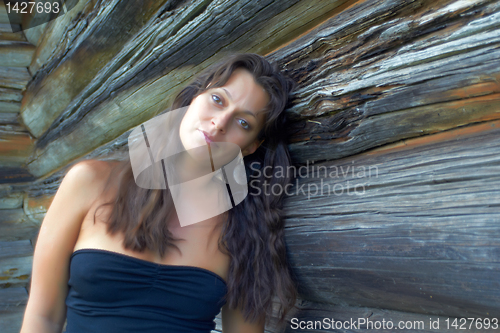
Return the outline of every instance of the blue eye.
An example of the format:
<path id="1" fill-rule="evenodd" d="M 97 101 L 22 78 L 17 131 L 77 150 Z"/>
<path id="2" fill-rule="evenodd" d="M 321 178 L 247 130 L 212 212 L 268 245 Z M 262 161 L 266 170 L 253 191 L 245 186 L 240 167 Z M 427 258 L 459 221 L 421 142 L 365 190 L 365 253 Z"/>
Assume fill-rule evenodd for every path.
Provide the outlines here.
<path id="1" fill-rule="evenodd" d="M 222 101 L 220 97 L 214 94 L 213 96 L 212 94 L 212 100 L 219 105 L 222 105 Z"/>
<path id="2" fill-rule="evenodd" d="M 250 128 L 249 124 L 244 120 L 242 119 L 237 120 L 239 121 L 242 126 L 245 130 L 249 130 Z"/>

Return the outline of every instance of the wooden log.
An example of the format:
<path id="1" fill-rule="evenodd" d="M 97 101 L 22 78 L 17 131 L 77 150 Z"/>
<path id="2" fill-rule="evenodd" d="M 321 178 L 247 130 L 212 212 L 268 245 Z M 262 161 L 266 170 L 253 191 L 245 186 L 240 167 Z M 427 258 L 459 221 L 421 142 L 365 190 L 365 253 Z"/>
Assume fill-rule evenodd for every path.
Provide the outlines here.
<path id="1" fill-rule="evenodd" d="M 459 317 L 500 317 L 499 298 L 500 266 L 497 259 L 500 254 L 500 228 L 498 215 L 500 176 L 500 120 L 477 125 L 403 142 L 396 146 L 338 160 L 303 166 L 299 182 L 289 190 L 285 206 L 287 224 L 286 235 L 291 261 L 300 280 L 301 297 L 309 301 L 352 306 L 382 308 L 417 313 Z"/>
<path id="2" fill-rule="evenodd" d="M 24 315 L 25 307 L 17 309 L 15 311 L 0 315 L 0 325 L 5 333 L 17 333 L 20 331 Z"/>
<path id="3" fill-rule="evenodd" d="M 25 288 L 21 287 L 11 287 L 13 288 L 0 289 L 0 326 L 2 329 L 2 333 L 18 333 L 20 330 L 28 298 L 28 295 Z"/>
<path id="4" fill-rule="evenodd" d="M 20 112 L 21 108 L 21 103 L 5 102 L 0 101 L 0 117 L 8 117 L 5 113 L 15 113 L 15 122 L 10 122 L 12 121 L 5 122 L 4 119 L 0 120 L 0 123 L 18 123 L 17 120 L 18 113 Z"/>
<path id="5" fill-rule="evenodd" d="M 173 11 L 160 19 L 153 20 L 115 57 L 71 103 L 44 135 L 37 140 L 38 150 L 28 163 L 31 173 L 38 175 L 46 175 L 103 144 L 110 141 L 169 105 L 172 95 L 196 73 L 231 52 L 237 51 L 244 52 L 267 51 L 291 36 L 297 36 L 317 22 L 316 18 L 323 18 L 325 13 L 329 15 L 344 1 L 334 2 L 328 5 L 321 5 L 325 12 L 317 12 L 312 8 L 308 8 L 310 2 L 300 1 L 251 2 L 241 0 L 237 2 L 225 2 L 218 6 L 210 5 L 206 7 L 193 3 L 178 11 Z M 283 29 L 279 31 L 273 26 L 275 17 L 284 17 L 291 13 L 295 13 L 288 21 L 293 30 Z M 45 159 L 53 149 L 57 149 L 59 161 Z M 76 142 L 71 142 L 69 133 L 73 133 L 71 137 L 85 136 L 88 140 Z M 263 31 L 276 31 L 275 38 L 269 39 Z M 25 123 L 30 123 L 29 117 L 22 110 L 22 116 Z M 113 128 L 98 126 L 94 125 L 114 123 Z M 267 39 L 260 50 L 258 43 L 261 39 Z M 156 51 L 138 53 L 138 49 Z"/>
<path id="6" fill-rule="evenodd" d="M 29 240 L 19 240 L 17 241 L 0 241 L 0 260 L 12 258 L 23 257 L 28 257 L 33 255 L 33 248 Z M 2 271 L 1 266 L 0 271 Z"/>
<path id="7" fill-rule="evenodd" d="M 0 126 L 0 167 L 18 167 L 24 164 L 26 160 L 33 150 L 34 144 L 34 140 L 28 132 L 20 128 L 20 126 L 10 125 Z M 5 122 L 10 115 L 10 124 L 16 124 L 18 113 L 11 114 L 0 113 L 0 119 L 4 118 Z M 3 114 L 7 115 L 6 117 L 2 117 Z"/>
<path id="8" fill-rule="evenodd" d="M 95 13 L 91 14 L 96 1 L 91 1 L 79 0 L 73 8 L 65 14 L 56 19 L 44 24 L 43 33 L 38 39 L 36 45 L 30 38 L 28 33 L 27 36 L 31 43 L 38 46 L 29 67 L 30 73 L 36 73 L 46 64 L 56 59 L 63 57 L 65 50 L 63 46 L 66 39 L 73 40 L 78 34 L 87 24 L 86 16 L 89 21 L 97 14 Z M 37 27 L 27 30 L 38 29 L 41 27 Z"/>
<path id="9" fill-rule="evenodd" d="M 13 289 L 17 286 L 27 287 L 31 273 L 33 254 L 33 248 L 30 240 L 19 240 L 17 241 L 10 241 L 4 242 L 0 241 L 0 287 L 5 288 Z M 2 305 L 0 302 L 0 319 L 5 313 L 2 312 Z"/>
<path id="10" fill-rule="evenodd" d="M 34 45 L 26 42 L 10 41 L 0 41 L 0 63 L 2 66 L 21 67 L 26 67 L 30 65 L 35 49 Z"/>
<path id="11" fill-rule="evenodd" d="M 23 167 L 21 163 L 20 165 L 7 167 L 3 166 L 0 166 L 0 184 L 22 183 L 35 181 L 37 178 L 30 174 L 26 167 Z M 0 163 L 1 165 L 1 160 Z"/>
<path id="12" fill-rule="evenodd" d="M 20 27 L 18 24 L 16 28 L 18 32 L 12 32 L 12 28 L 10 24 L 2 23 L 0 23 L 0 40 L 5 41 L 7 40 L 12 41 L 17 41 L 26 42 L 26 39 L 22 32 L 19 31 Z"/>
<path id="13" fill-rule="evenodd" d="M 18 119 L 19 114 L 14 112 L 0 112 L 0 124 L 19 124 Z M 0 101 L 0 107 L 2 107 L 2 103 Z"/>
<path id="14" fill-rule="evenodd" d="M 0 88 L 6 88 L 17 89 L 21 90 L 25 88 L 27 83 L 31 78 L 31 77 L 27 69 L 25 68 L 6 67 L 0 66 Z"/>
<path id="15" fill-rule="evenodd" d="M 65 35 L 63 40 L 56 46 L 64 53 L 47 64 L 36 75 L 26 92 L 22 111 L 24 123 L 35 137 L 39 137 L 52 123 L 59 114 L 72 100 L 92 79 L 119 51 L 129 39 L 133 37 L 166 0 L 160 1 L 123 1 L 115 0 L 108 4 L 101 3 L 102 7 L 93 8 L 93 17 L 99 10 L 103 10 L 91 20 L 81 17 L 89 23 L 86 27 L 81 20 L 76 32 L 71 25 L 65 29 L 73 29 L 70 35 Z M 57 98 L 46 98 L 51 95 Z"/>
<path id="16" fill-rule="evenodd" d="M 3 193 L 0 190 L 0 209 L 11 209 L 22 208 L 23 202 L 23 194 L 21 193 L 17 193 L 10 191 Z"/>
<path id="17" fill-rule="evenodd" d="M 334 116 L 330 119 L 321 119 L 326 125 L 311 123 L 315 128 L 308 136 L 316 139 L 308 142 L 292 144 L 289 150 L 296 161 L 304 161 L 313 159 L 317 161 L 340 157 L 364 151 L 368 149 L 404 139 L 435 133 L 473 123 L 494 119 L 500 119 L 500 94 L 479 97 L 464 99 L 457 101 L 428 105 L 395 112 L 386 113 L 361 120 L 351 131 L 348 138 L 343 138 L 341 134 L 323 132 L 323 128 L 330 124 L 344 121 L 340 115 Z"/>
<path id="18" fill-rule="evenodd" d="M 2 209 L 0 216 L 0 241 L 11 241 L 31 239 L 35 235 L 37 234 L 39 226 L 35 223 L 31 222 L 22 209 Z"/>
<path id="19" fill-rule="evenodd" d="M 22 94 L 20 90 L 3 88 L 0 88 L 0 102 L 21 102 L 22 98 Z"/>
<path id="20" fill-rule="evenodd" d="M 38 25 L 34 27 L 32 27 L 23 31 L 28 42 L 36 46 L 40 44 L 41 37 L 42 37 L 48 25 L 48 23 L 43 23 L 45 24 Z"/>
<path id="21" fill-rule="evenodd" d="M 29 278 L 31 273 L 33 258 L 32 254 L 31 256 L 19 257 L 15 258 L 9 257 L 4 259 L 0 259 L 0 288 L 19 287 L 26 287 Z"/>
<path id="22" fill-rule="evenodd" d="M 270 55 L 270 59 L 278 62 L 302 85 L 295 95 L 294 105 L 289 111 L 290 116 L 297 121 L 291 129 L 294 143 L 290 148 L 295 162 L 302 163 L 313 156 L 317 160 L 336 159 L 358 153 L 383 144 L 461 126 L 476 121 L 475 117 L 493 119 L 499 115 L 495 106 L 500 88 L 498 81 L 500 74 L 498 67 L 500 36 L 499 3 L 476 1 L 420 1 L 416 2 L 394 1 L 381 2 L 367 1 L 346 10 L 303 37 Z M 412 119 L 411 123 L 401 122 L 401 118 Z M 473 105 L 478 102 L 478 111 Z M 384 129 L 382 123 L 390 125 Z"/>
<path id="23" fill-rule="evenodd" d="M 42 222 L 55 195 L 46 195 L 35 197 L 29 196 L 31 195 L 26 195 L 23 202 L 23 206 L 24 212 L 29 219 L 40 226 Z"/>

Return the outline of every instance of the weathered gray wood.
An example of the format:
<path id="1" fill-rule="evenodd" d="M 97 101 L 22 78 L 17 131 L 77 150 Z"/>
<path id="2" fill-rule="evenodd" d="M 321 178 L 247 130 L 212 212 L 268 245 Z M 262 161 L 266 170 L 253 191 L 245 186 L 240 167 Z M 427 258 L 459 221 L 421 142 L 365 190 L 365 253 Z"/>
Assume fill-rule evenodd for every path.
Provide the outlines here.
<path id="1" fill-rule="evenodd" d="M 91 20 L 81 17 L 76 27 L 69 25 L 66 29 L 64 41 L 59 41 L 57 47 L 62 54 L 56 58 L 52 58 L 50 63 L 46 64 L 43 69 L 39 70 L 26 93 L 27 103 L 22 107 L 23 119 L 27 127 L 35 137 L 39 137 L 50 125 L 60 113 L 72 100 L 116 54 L 130 38 L 134 36 L 166 0 L 160 1 L 125 1 L 115 0 L 108 3 L 100 3 L 101 7 L 94 8 L 91 17 L 101 10 L 103 11 Z M 48 99 L 47 95 L 57 97 Z M 97 34 L 101 38 L 94 38 Z M 87 20 L 89 24 L 84 24 Z"/>
<path id="2" fill-rule="evenodd" d="M 0 183 L 5 184 L 14 183 L 18 183 L 31 182 L 37 179 L 31 174 L 30 174 L 26 167 L 23 166 L 22 163 L 18 163 L 10 161 L 7 161 L 7 163 L 0 161 Z M 14 166 L 1 166 L 2 163 L 9 164 L 14 164 Z"/>
<path id="3" fill-rule="evenodd" d="M 95 1 L 79 0 L 73 9 L 62 16 L 45 24 L 43 35 L 40 36 L 36 44 L 31 41 L 29 34 L 27 36 L 31 43 L 38 46 L 29 68 L 31 73 L 35 73 L 42 68 L 45 64 L 49 63 L 53 60 L 62 57 L 64 52 L 62 43 L 66 38 L 71 40 L 78 35 L 79 31 L 88 24 L 85 19 L 88 15 L 90 20 L 96 13 L 89 15 L 95 5 Z M 39 26 L 34 29 L 39 29 Z"/>
<path id="4" fill-rule="evenodd" d="M 453 128 L 488 119 L 497 119 L 500 88 L 498 83 L 500 52 L 500 5 L 494 1 L 366 1 L 343 12 L 305 36 L 270 55 L 269 59 L 277 61 L 302 84 L 295 94 L 295 104 L 288 113 L 298 122 L 290 129 L 294 143 L 289 147 L 295 162 L 303 162 L 309 159 L 324 160 L 342 158 L 384 144 Z"/>
<path id="5" fill-rule="evenodd" d="M 324 15 L 307 7 L 311 2 L 299 1 L 251 2 L 241 0 L 237 2 L 225 1 L 219 4 L 194 2 L 175 11 L 170 12 L 161 19 L 153 20 L 133 39 L 120 52 L 71 103 L 63 113 L 38 140 L 39 150 L 28 163 L 31 172 L 37 175 L 44 175 L 70 161 L 82 156 L 167 107 L 173 94 L 182 85 L 194 74 L 229 53 L 236 51 L 262 51 L 276 46 L 287 36 L 297 36 Z M 305 16 L 290 16 L 289 23 L 295 30 L 284 29 L 278 30 L 274 25 L 277 16 L 282 18 L 291 13 L 300 13 Z M 336 7 L 344 3 L 341 1 L 321 6 L 330 15 Z M 74 133 L 73 137 L 84 135 L 88 140 L 71 143 L 68 133 Z M 95 123 L 114 123 L 114 127 L 103 132 Z M 46 159 L 52 149 L 57 149 L 59 161 Z M 262 31 L 275 32 L 276 37 L 270 39 Z M 27 123 L 31 121 L 22 110 L 23 121 Z M 265 38 L 262 48 L 258 42 L 261 38 Z M 138 53 L 138 49 L 154 51 Z"/>
<path id="6" fill-rule="evenodd" d="M 43 195 L 36 197 L 32 196 L 28 193 L 24 196 L 23 207 L 24 212 L 29 220 L 41 226 L 41 224 L 50 206 L 55 195 Z"/>
<path id="7" fill-rule="evenodd" d="M 36 46 L 38 46 L 48 24 L 49 23 L 43 23 L 45 24 L 38 25 L 25 30 L 23 30 L 24 35 L 28 42 Z"/>
<path id="8" fill-rule="evenodd" d="M 0 257 L 0 287 L 4 288 L 20 286 L 26 287 L 29 278 L 31 273 L 33 257 L 31 254 L 31 256 L 19 257 L 12 257 L 1 259 Z"/>
<path id="9" fill-rule="evenodd" d="M 23 194 L 21 193 L 14 193 L 10 190 L 11 191 L 0 191 L 0 209 L 11 209 L 22 208 L 23 200 Z"/>
<path id="10" fill-rule="evenodd" d="M 391 309 L 419 313 L 462 317 L 473 316 L 500 316 L 500 291 L 495 284 L 500 278 L 500 218 L 497 210 L 500 205 L 500 121 L 464 128 L 456 134 L 436 135 L 435 142 L 429 137 L 428 142 L 404 145 L 400 147 L 313 165 L 309 164 L 309 173 L 302 169 L 302 180 L 287 192 L 292 195 L 286 201 L 287 228 L 286 237 L 293 264 L 300 277 L 303 298 L 311 301 Z"/>
<path id="11" fill-rule="evenodd" d="M 0 41 L 0 66 L 22 67 L 26 67 L 30 65 L 35 49 L 35 47 L 31 44 L 26 42 L 10 41 Z"/>
<path id="12" fill-rule="evenodd" d="M 0 66 L 0 87 L 5 88 L 19 89 L 20 90 L 25 88 L 27 83 L 31 78 L 27 69 L 26 68 L 6 67 Z"/>
<path id="13" fill-rule="evenodd" d="M 9 123 L 13 125 L 0 125 L 0 167 L 18 167 L 24 164 L 27 158 L 33 150 L 34 144 L 34 140 L 28 132 L 24 130 L 19 126 L 17 121 L 18 115 L 17 113 L 10 114 L 8 113 L 0 113 L 0 119 L 4 121 L 4 124 Z"/>
<path id="14" fill-rule="evenodd" d="M 30 135 L 23 127 L 18 124 L 0 124 L 0 184 L 13 183 L 18 183 L 31 182 L 35 180 L 35 177 L 29 173 L 25 165 L 26 158 L 32 151 L 34 143 Z"/>
<path id="15" fill-rule="evenodd" d="M 19 287 L 17 288 L 0 289 L 0 307 L 3 311 L 7 307 L 13 307 L 27 304 L 28 295 L 25 288 Z"/>
<path id="16" fill-rule="evenodd" d="M 14 112 L 0 112 L 0 124 L 18 124 L 18 118 L 19 114 Z M 0 101 L 0 108 L 2 107 L 2 103 Z"/>
<path id="17" fill-rule="evenodd" d="M 21 326 L 24 313 L 28 298 L 28 295 L 25 288 L 21 287 L 10 287 L 12 288 L 0 289 L 0 326 L 2 330 L 2 333 L 19 333 Z"/>
<path id="18" fill-rule="evenodd" d="M 0 212 L 0 241 L 13 241 L 30 239 L 37 234 L 39 226 L 29 220 L 22 209 L 2 209 Z"/>
<path id="19" fill-rule="evenodd" d="M 0 241 L 0 260 L 11 258 L 33 256 L 33 248 L 31 244 L 30 240 L 19 240 L 17 241 Z"/>
<path id="20" fill-rule="evenodd" d="M 5 102 L 0 101 L 0 117 L 6 117 L 8 116 L 2 113 L 16 113 L 15 118 L 17 119 L 17 116 L 20 111 L 21 107 L 21 103 Z M 6 123 L 3 119 L 0 122 L 5 123 Z M 10 120 L 7 123 L 12 123 Z M 16 121 L 13 123 L 17 123 L 17 120 Z"/>
<path id="21" fill-rule="evenodd" d="M 19 333 L 24 315 L 24 307 L 17 309 L 16 310 L 16 311 L 12 313 L 8 313 L 1 315 L 0 316 L 0 327 L 2 327 L 2 333 Z"/>
<path id="22" fill-rule="evenodd" d="M 0 23 L 0 40 L 21 41 L 26 41 L 26 39 L 22 32 L 12 32 L 12 28 L 10 24 L 2 23 Z M 17 25 L 18 30 L 19 29 L 19 25 Z"/>
<path id="23" fill-rule="evenodd" d="M 21 102 L 23 96 L 20 90 L 3 88 L 0 88 L 0 102 Z"/>

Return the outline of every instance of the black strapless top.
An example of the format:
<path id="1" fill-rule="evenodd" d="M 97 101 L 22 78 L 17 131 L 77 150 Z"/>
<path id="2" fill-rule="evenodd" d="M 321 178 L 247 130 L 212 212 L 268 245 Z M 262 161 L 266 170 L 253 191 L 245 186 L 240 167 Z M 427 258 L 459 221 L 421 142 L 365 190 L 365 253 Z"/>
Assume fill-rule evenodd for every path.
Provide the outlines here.
<path id="1" fill-rule="evenodd" d="M 70 277 L 68 283 L 69 291 L 66 299 L 67 313 L 66 333 L 165 333 L 169 332 L 176 333 L 208 333 L 216 327 L 214 319 L 226 302 L 227 285 L 221 277 L 213 272 L 202 268 L 191 266 L 162 265 L 115 252 L 97 249 L 82 249 L 74 252 L 70 260 Z"/>

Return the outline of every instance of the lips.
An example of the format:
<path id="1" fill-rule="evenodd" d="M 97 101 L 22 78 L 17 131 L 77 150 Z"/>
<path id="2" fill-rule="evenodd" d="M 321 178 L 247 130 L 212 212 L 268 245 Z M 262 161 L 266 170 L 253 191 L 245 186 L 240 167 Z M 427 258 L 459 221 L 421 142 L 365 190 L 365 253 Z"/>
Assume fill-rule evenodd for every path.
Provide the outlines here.
<path id="1" fill-rule="evenodd" d="M 208 143 L 212 143 L 214 142 L 214 138 L 211 136 L 206 132 L 202 130 L 198 129 L 198 131 L 200 131 L 203 135 L 205 137 L 205 141 Z"/>

